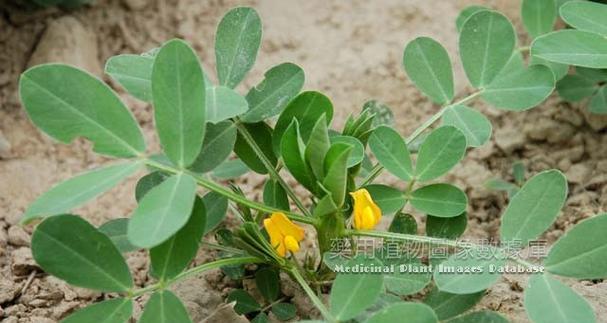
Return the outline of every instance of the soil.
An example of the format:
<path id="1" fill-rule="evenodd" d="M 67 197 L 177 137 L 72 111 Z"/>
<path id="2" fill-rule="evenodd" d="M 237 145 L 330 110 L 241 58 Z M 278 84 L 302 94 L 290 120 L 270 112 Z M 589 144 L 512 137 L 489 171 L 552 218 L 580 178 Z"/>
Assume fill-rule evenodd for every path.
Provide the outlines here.
<path id="1" fill-rule="evenodd" d="M 333 0 L 286 1 L 274 0 L 229 1 L 219 0 L 100 0 L 73 11 L 52 8 L 32 11 L 21 1 L 1 0 L 0 5 L 0 221 L 0 317 L 5 322 L 56 322 L 76 309 L 107 296 L 70 286 L 41 272 L 32 260 L 29 244 L 32 227 L 20 227 L 17 223 L 26 206 L 55 183 L 85 170 L 107 163 L 108 159 L 95 155 L 85 141 L 79 140 L 69 145 L 58 144 L 34 128 L 19 103 L 17 88 L 19 74 L 28 66 L 42 62 L 61 61 L 77 65 L 101 76 L 103 62 L 114 54 L 144 52 L 173 37 L 185 38 L 197 50 L 207 71 L 214 71 L 213 43 L 215 26 L 225 11 L 236 5 L 252 5 L 260 12 L 264 26 L 264 37 L 257 63 L 240 90 L 256 85 L 269 67 L 287 60 L 304 67 L 307 77 L 305 89 L 318 89 L 332 98 L 336 110 L 333 126 L 339 130 L 349 114 L 358 112 L 366 100 L 375 99 L 392 106 L 398 130 L 406 135 L 439 108 L 424 97 L 406 77 L 401 65 L 402 51 L 407 42 L 419 36 L 431 36 L 443 43 L 453 60 L 458 94 L 463 96 L 471 92 L 457 57 L 457 37 L 454 22 L 459 10 L 475 1 L 463 0 L 435 2 L 419 0 L 345 1 Z M 607 118 L 587 114 L 582 106 L 572 106 L 553 96 L 531 111 L 517 113 L 498 111 L 479 102 L 471 104 L 490 117 L 494 128 L 493 139 L 483 147 L 470 151 L 464 161 L 442 180 L 454 182 L 468 193 L 470 200 L 467 238 L 496 239 L 500 215 L 508 201 L 504 194 L 486 189 L 482 184 L 491 177 L 513 178 L 509 169 L 515 161 L 523 161 L 529 174 L 555 167 L 566 173 L 570 184 L 569 199 L 556 224 L 544 235 L 550 244 L 572 225 L 605 209 L 607 203 L 607 138 L 604 134 Z M 209 321 L 242 321 L 230 307 L 221 305 L 234 283 L 216 270 L 175 287 L 175 291 L 183 298 L 194 321 L 199 322 L 210 315 Z M 135 207 L 134 178 L 76 211 L 97 226 L 112 218 L 127 216 Z M 526 322 L 521 290 L 526 284 L 526 277 L 509 275 L 496 284 L 477 307 L 499 311 L 515 322 Z M 599 321 L 607 323 L 607 282 L 570 282 L 593 305 Z M 158 141 L 154 134 L 151 107 L 126 95 L 122 89 L 115 87 L 141 124 L 151 149 L 158 150 Z M 518 1 L 498 0 L 483 3 L 503 12 L 518 26 L 520 44 L 528 42 L 520 23 Z M 143 252 L 129 254 L 128 261 L 138 285 L 147 281 L 148 260 Z M 300 290 L 286 281 L 283 293 L 290 296 L 303 316 L 314 313 Z M 249 175 L 238 181 L 252 198 L 258 198 L 263 176 Z M 202 249 L 194 262 L 202 263 L 213 258 L 212 251 Z M 379 181 L 400 185 L 393 177 L 383 175 Z M 140 314 L 142 299 L 135 311 Z"/>

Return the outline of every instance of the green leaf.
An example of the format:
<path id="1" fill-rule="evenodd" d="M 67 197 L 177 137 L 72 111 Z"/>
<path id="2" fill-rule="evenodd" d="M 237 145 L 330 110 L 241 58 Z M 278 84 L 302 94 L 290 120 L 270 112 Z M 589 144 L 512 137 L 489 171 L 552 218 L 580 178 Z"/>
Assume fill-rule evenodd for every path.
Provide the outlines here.
<path id="1" fill-rule="evenodd" d="M 169 175 L 160 171 L 154 171 L 140 178 L 136 185 L 135 192 L 136 201 L 138 202 L 153 188 L 157 186 L 167 179 Z"/>
<path id="2" fill-rule="evenodd" d="M 374 130 L 369 140 L 369 146 L 381 165 L 392 174 L 405 181 L 409 181 L 413 176 L 413 170 L 409 151 L 405 142 L 401 136 L 392 128 L 385 126 L 380 126 Z"/>
<path id="3" fill-rule="evenodd" d="M 601 214 L 583 221 L 576 225 L 562 236 L 553 246 L 544 262 L 546 269 L 550 272 L 558 275 L 572 277 L 579 279 L 601 279 L 607 277 L 607 262 L 604 261 L 607 257 L 607 235 L 603 234 L 607 229 L 607 214 Z"/>
<path id="4" fill-rule="evenodd" d="M 579 75 L 596 83 L 605 82 L 607 82 L 607 69 L 599 69 L 580 67 L 576 67 L 575 72 Z"/>
<path id="5" fill-rule="evenodd" d="M 441 320 L 445 320 L 456 316 L 470 309 L 481 300 L 485 293 L 486 292 L 482 291 L 470 294 L 453 294 L 441 291 L 438 288 L 434 287 L 426 297 L 423 302 L 433 308 L 437 316 Z"/>
<path id="6" fill-rule="evenodd" d="M 259 311 L 261 308 L 260 304 L 248 293 L 241 289 L 235 289 L 227 296 L 226 302 L 230 303 L 232 302 L 236 302 L 234 309 L 236 313 L 241 315 Z"/>
<path id="7" fill-rule="evenodd" d="M 443 104 L 450 102 L 453 98 L 454 87 L 453 82 L 453 73 L 450 59 L 447 52 L 441 44 L 429 37 L 419 37 L 408 43 L 404 51 L 403 64 L 406 72 L 417 87 L 426 95 L 436 103 Z"/>
<path id="8" fill-rule="evenodd" d="M 392 111 L 389 106 L 378 101 L 374 100 L 370 100 L 365 102 L 363 106 L 363 111 L 368 110 L 375 115 L 373 119 L 372 126 L 374 128 L 384 125 L 390 127 L 394 125 L 394 116 Z"/>
<path id="9" fill-rule="evenodd" d="M 231 10 L 223 17 L 217 28 L 215 43 L 215 49 L 217 73 L 220 84 L 232 88 L 236 87 L 244 78 L 252 67 L 256 59 L 261 40 L 262 30 L 261 21 L 257 13 L 254 9 L 246 7 L 239 7 Z"/>
<path id="10" fill-rule="evenodd" d="M 259 312 L 251 321 L 253 323 L 270 323 L 269 318 L 267 314 L 263 312 Z"/>
<path id="11" fill-rule="evenodd" d="M 284 188 L 276 181 L 270 179 L 266 181 L 264 186 L 263 197 L 263 202 L 267 205 L 281 210 L 290 211 L 290 205 L 287 194 Z"/>
<path id="12" fill-rule="evenodd" d="M 249 171 L 249 169 L 245 163 L 240 159 L 231 159 L 233 160 L 228 160 L 224 162 L 214 169 L 212 173 L 213 177 L 222 180 L 226 180 L 233 179 L 239 177 L 243 175 Z"/>
<path id="13" fill-rule="evenodd" d="M 529 285 L 524 294 L 524 301 L 525 309 L 529 317 L 533 322 L 540 323 L 596 322 L 596 318 L 592 308 L 587 301 L 568 286 L 553 278 L 546 274 L 537 274 L 530 278 Z"/>
<path id="14" fill-rule="evenodd" d="M 598 3 L 583 1 L 572 1 L 563 5 L 560 9 L 560 16 L 567 24 L 579 30 L 591 32 L 606 36 L 607 36 L 607 22 L 604 17 L 607 17 L 607 6 L 602 3 Z"/>
<path id="15" fill-rule="evenodd" d="M 80 217 L 72 215 L 58 215 L 47 219 L 37 226 L 32 237 L 32 254 L 36 262 L 44 271 L 57 277 L 72 285 L 108 292 L 125 292 L 133 286 L 132 278 L 127 265 L 117 248 L 109 238 Z"/>
<path id="16" fill-rule="evenodd" d="M 97 231 L 104 233 L 112 241 L 119 251 L 123 253 L 137 250 L 138 248 L 132 245 L 128 239 L 127 234 L 127 230 L 129 219 L 127 218 L 119 218 L 108 221 L 99 227 Z"/>
<path id="17" fill-rule="evenodd" d="M 465 21 L 462 27 L 459 39 L 459 50 L 463 66 L 466 74 L 471 84 L 475 87 L 482 87 L 492 82 L 509 60 L 514 50 L 516 39 L 516 34 L 509 20 L 504 16 L 497 12 L 489 10 L 482 10 L 477 12 Z"/>
<path id="18" fill-rule="evenodd" d="M 520 161 L 518 161 L 512 164 L 512 171 L 514 179 L 516 183 L 521 185 L 524 183 L 525 179 L 525 173 L 526 171 L 524 163 Z"/>
<path id="19" fill-rule="evenodd" d="M 477 5 L 472 5 L 465 7 L 459 14 L 456 19 L 456 26 L 458 33 L 461 32 L 462 27 L 467 19 L 469 18 L 476 13 L 483 10 L 491 10 L 488 8 L 483 6 Z"/>
<path id="20" fill-rule="evenodd" d="M 151 83 L 151 73 L 154 61 L 154 57 L 147 55 L 139 55 L 126 54 L 110 57 L 107 61 L 105 67 L 105 73 L 113 78 L 117 82 L 131 95 L 143 101 L 148 102 L 152 102 Z"/>
<path id="21" fill-rule="evenodd" d="M 234 147 L 237 136 L 237 130 L 234 124 L 230 121 L 225 120 L 216 124 L 208 124 L 207 126 L 206 133 L 201 150 L 196 159 L 190 167 L 194 172 L 205 173 L 210 171 L 218 166 L 228 158 Z"/>
<path id="22" fill-rule="evenodd" d="M 249 109 L 241 118 L 243 122 L 250 123 L 259 122 L 276 115 L 280 114 L 290 101 L 299 93 L 303 86 L 305 78 L 303 70 L 297 65 L 290 63 L 283 63 L 272 68 L 264 74 L 264 80 L 248 92 L 246 99 L 249 105 Z"/>
<path id="23" fill-rule="evenodd" d="M 533 38 L 552 31 L 555 22 L 557 17 L 557 8 L 554 0 L 522 0 L 522 16 L 523 24 L 531 37 Z"/>
<path id="24" fill-rule="evenodd" d="M 549 33 L 536 38 L 532 44 L 531 49 L 531 55 L 536 56 L 549 61 L 565 64 L 593 68 L 607 68 L 607 39 L 600 35 L 594 33 L 576 30 L 567 29 Z"/>
<path id="25" fill-rule="evenodd" d="M 540 173 L 531 178 L 510 201 L 508 206 L 502 216 L 500 232 L 501 241 L 506 241 L 521 240 L 524 246 L 529 240 L 534 239 L 551 226 L 565 202 L 567 195 L 568 188 L 566 179 L 560 171 L 556 170 L 548 170 Z"/>
<path id="26" fill-rule="evenodd" d="M 26 210 L 21 220 L 22 225 L 36 218 L 42 218 L 67 212 L 74 208 L 87 202 L 117 185 L 126 178 L 134 173 L 141 167 L 141 163 L 136 161 L 108 166 L 78 175 L 55 186 L 36 199 Z"/>
<path id="27" fill-rule="evenodd" d="M 505 258 L 498 249 L 488 246 L 482 246 L 462 251 L 451 256 L 442 263 L 443 270 L 438 270 L 434 272 L 434 279 L 436 284 L 441 291 L 457 294 L 469 294 L 479 292 L 492 286 L 502 274 L 498 271 L 506 264 Z M 454 273 L 444 269 L 449 268 L 463 271 Z M 471 272 L 462 272 L 468 270 Z M 478 270 L 473 273 L 472 270 Z"/>
<path id="28" fill-rule="evenodd" d="M 314 127 L 320 118 L 325 115 L 326 124 L 330 125 L 333 115 L 333 106 L 330 100 L 326 96 L 321 93 L 313 91 L 307 91 L 301 93 L 291 100 L 287 106 L 280 115 L 275 126 L 273 139 L 272 139 L 274 150 L 278 155 L 280 151 L 280 144 L 284 133 L 291 123 L 293 119 L 297 119 L 300 129 L 300 133 L 304 143 L 308 142 Z"/>
<path id="29" fill-rule="evenodd" d="M 61 321 L 63 323 L 85 323 L 92 322 L 115 323 L 123 323 L 128 321 L 131 317 L 133 308 L 133 304 L 131 300 L 127 298 L 115 298 L 93 304 L 78 310 Z"/>
<path id="30" fill-rule="evenodd" d="M 592 98 L 589 107 L 590 112 L 598 114 L 607 114 L 607 86 L 603 85 Z"/>
<path id="31" fill-rule="evenodd" d="M 569 102 L 577 102 L 583 100 L 584 98 L 592 96 L 596 90 L 596 84 L 590 80 L 586 78 L 575 74 L 571 74 L 566 76 L 556 84 L 556 89 L 562 98 Z"/>
<path id="32" fill-rule="evenodd" d="M 498 75 L 482 92 L 482 96 L 484 100 L 498 108 L 506 110 L 520 111 L 528 109 L 533 107 L 545 100 L 552 92 L 555 85 L 555 78 L 550 68 L 544 65 L 532 65 L 526 69 L 522 69 L 511 73 Z"/>
<path id="33" fill-rule="evenodd" d="M 227 87 L 221 86 L 209 86 L 206 91 L 206 118 L 208 122 L 217 123 L 244 113 L 248 110 L 248 103 L 244 97 L 235 91 Z"/>
<path id="34" fill-rule="evenodd" d="M 316 192 L 316 180 L 312 172 L 312 169 L 305 163 L 304 156 L 304 147 L 300 135 L 298 127 L 298 123 L 296 119 L 293 119 L 293 121 L 287 130 L 283 134 L 281 149 L 284 163 L 286 167 L 296 180 L 305 187 L 312 192 Z"/>
<path id="35" fill-rule="evenodd" d="M 242 124 L 251 135 L 256 144 L 259 146 L 266 157 L 271 163 L 275 167 L 277 160 L 271 145 L 273 129 L 264 122 L 258 122 L 260 123 L 248 124 Z M 237 136 L 236 142 L 234 147 L 234 151 L 239 158 L 252 170 L 260 174 L 267 174 L 267 170 L 262 161 L 258 157 L 253 149 L 239 132 Z"/>
<path id="36" fill-rule="evenodd" d="M 287 321 L 292 319 L 296 316 L 297 312 L 297 311 L 296 307 L 292 304 L 288 303 L 279 303 L 272 306 L 272 312 L 279 320 L 283 321 Z"/>
<path id="37" fill-rule="evenodd" d="M 529 65 L 543 65 L 549 67 L 553 74 L 556 81 L 560 80 L 568 74 L 569 69 L 569 65 L 553 62 L 540 58 L 537 56 L 531 56 L 530 59 Z"/>
<path id="38" fill-rule="evenodd" d="M 354 137 L 350 136 L 335 135 L 330 137 L 331 144 L 340 143 L 346 144 L 352 147 L 352 150 L 348 158 L 347 163 L 347 168 L 353 167 L 361 163 L 364 157 L 364 151 L 365 149 L 363 145 L 360 140 Z"/>
<path id="39" fill-rule="evenodd" d="M 417 234 L 418 228 L 416 220 L 412 215 L 407 213 L 397 212 L 394 216 L 388 230 L 390 232 L 400 233 L 405 234 L 410 234 L 414 235 Z"/>
<path id="40" fill-rule="evenodd" d="M 467 197 L 465 193 L 458 188 L 449 184 L 432 184 L 420 188 L 413 191 L 410 197 L 410 202 L 415 209 L 428 214 L 440 217 L 454 217 L 459 215 L 465 211 L 467 204 Z"/>
<path id="41" fill-rule="evenodd" d="M 461 160 L 465 152 L 467 143 L 465 135 L 461 131 L 454 127 L 450 126 L 441 126 L 431 132 L 421 145 L 418 153 L 415 174 L 419 181 L 428 181 L 439 177 L 447 172 Z"/>
<path id="42" fill-rule="evenodd" d="M 514 195 L 520 188 L 516 185 L 498 178 L 494 178 L 486 181 L 484 184 L 485 187 L 491 190 L 502 191 L 506 191 L 510 197 L 514 196 Z"/>
<path id="43" fill-rule="evenodd" d="M 191 320 L 185 307 L 181 300 L 170 291 L 166 290 L 162 290 L 154 293 L 147 302 L 138 323 L 163 323 L 167 322 L 176 323 L 190 323 Z"/>
<path id="44" fill-rule="evenodd" d="M 202 199 L 204 203 L 206 212 L 206 222 L 204 234 L 206 234 L 211 231 L 215 229 L 223 220 L 225 218 L 228 206 L 228 199 L 224 196 L 216 192 L 211 191 L 205 195 Z"/>
<path id="45" fill-rule="evenodd" d="M 378 184 L 373 184 L 363 187 L 368 190 L 368 191 L 375 202 L 379 207 L 384 215 L 394 213 L 403 208 L 406 202 L 404 194 L 399 190 L 386 185 Z"/>
<path id="46" fill-rule="evenodd" d="M 175 164 L 181 167 L 186 167 L 193 163 L 201 149 L 205 133 L 206 111 L 205 99 L 206 95 L 205 79 L 197 56 L 193 49 L 182 40 L 174 39 L 164 44 L 158 52 L 154 61 L 152 76 L 152 89 L 156 127 L 160 142 L 167 157 Z"/>
<path id="47" fill-rule="evenodd" d="M 384 284 L 387 290 L 390 292 L 400 296 L 404 296 L 414 294 L 420 291 L 430 283 L 432 277 L 431 272 L 426 266 L 422 265 L 419 259 L 413 258 L 409 260 L 405 260 L 394 257 L 393 259 L 383 259 L 384 265 L 388 266 L 392 264 L 394 265 L 394 272 L 390 274 L 384 274 Z"/>
<path id="48" fill-rule="evenodd" d="M 170 177 L 159 185 L 151 189 L 141 200 L 137 208 L 132 215 L 128 228 L 128 235 L 129 239 L 134 245 L 144 248 L 151 248 L 156 246 L 167 240 L 187 223 L 193 208 L 196 191 L 196 180 L 189 175 L 181 173 Z"/>
<path id="49" fill-rule="evenodd" d="M 402 322 L 406 317 L 406 322 L 415 323 L 429 323 L 438 322 L 436 314 L 429 306 L 419 303 L 406 302 L 402 303 L 398 303 L 390 305 L 378 312 L 365 322 L 370 323 L 383 323 Z"/>
<path id="50" fill-rule="evenodd" d="M 467 221 L 467 213 L 465 212 L 457 216 L 448 218 L 429 215 L 428 214 L 426 224 L 426 235 L 433 237 L 442 238 L 454 240 L 458 238 L 463 234 L 466 229 Z"/>
<path id="51" fill-rule="evenodd" d="M 508 323 L 509 321 L 498 313 L 492 311 L 485 310 L 471 313 L 451 319 L 445 322 L 449 323 Z"/>
<path id="52" fill-rule="evenodd" d="M 383 276 L 375 274 L 345 274 L 338 274 L 333 285 L 330 296 L 330 311 L 338 321 L 345 321 L 355 317 L 369 307 L 373 305 L 379 296 L 383 289 Z M 363 262 L 364 265 L 373 266 L 381 265 L 380 261 L 373 259 L 368 259 Z M 350 261 L 346 266 L 353 266 L 361 263 L 360 259 L 356 258 Z"/>
<path id="53" fill-rule="evenodd" d="M 327 152 L 330 148 L 331 142 L 329 138 L 326 119 L 324 113 L 316 122 L 309 137 L 309 139 L 305 148 L 304 155 L 305 160 L 311 169 L 316 178 L 324 178 L 324 159 Z"/>
<path id="54" fill-rule="evenodd" d="M 156 278 L 163 281 L 173 278 L 183 271 L 195 257 L 199 247 L 199 244 L 205 230 L 206 215 L 205 204 L 201 198 L 196 197 L 190 218 L 186 224 L 170 238 L 161 244 L 151 249 L 150 248 L 151 268 L 151 275 Z"/>
<path id="55" fill-rule="evenodd" d="M 273 302 L 278 298 L 280 290 L 280 279 L 279 274 L 277 270 L 270 267 L 265 267 L 255 272 L 255 280 L 257 288 L 262 296 L 269 302 Z"/>
<path id="56" fill-rule="evenodd" d="M 350 145 L 343 143 L 335 143 L 330 148 L 325 158 L 325 171 L 326 175 L 322 184 L 329 191 L 336 206 L 340 207 L 344 204 L 348 178 L 347 163 L 353 149 Z"/>
<path id="57" fill-rule="evenodd" d="M 468 147 L 478 147 L 483 145 L 488 141 L 491 136 L 492 130 L 492 126 L 489 120 L 481 113 L 473 109 L 463 105 L 458 104 L 450 107 L 445 110 L 442 116 L 442 124 L 448 126 L 453 126 L 460 130 L 465 135 Z"/>
<path id="58" fill-rule="evenodd" d="M 21 100 L 29 116 L 36 126 L 53 138 L 64 143 L 69 143 L 78 137 L 85 137 L 93 143 L 93 149 L 96 153 L 117 157 L 133 157 L 141 155 L 145 149 L 145 144 L 141 131 L 132 115 L 114 92 L 105 83 L 88 73 L 73 67 L 61 64 L 45 64 L 32 67 L 22 74 L 19 83 L 19 92 Z"/>

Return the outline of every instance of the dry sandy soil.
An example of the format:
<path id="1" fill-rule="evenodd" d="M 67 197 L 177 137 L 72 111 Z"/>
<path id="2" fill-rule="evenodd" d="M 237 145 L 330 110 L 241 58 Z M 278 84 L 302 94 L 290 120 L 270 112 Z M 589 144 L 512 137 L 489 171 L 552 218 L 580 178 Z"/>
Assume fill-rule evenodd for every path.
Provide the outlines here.
<path id="1" fill-rule="evenodd" d="M 78 141 L 70 145 L 57 144 L 34 128 L 19 103 L 17 89 L 18 75 L 29 65 L 47 61 L 62 61 L 77 65 L 101 76 L 103 62 L 112 55 L 146 51 L 173 37 L 185 38 L 196 48 L 208 72 L 214 67 L 213 40 L 215 27 L 224 12 L 236 5 L 252 5 L 260 12 L 264 26 L 264 37 L 258 61 L 241 90 L 256 84 L 268 68 L 284 61 L 296 62 L 306 70 L 306 89 L 317 89 L 331 97 L 336 108 L 335 128 L 340 128 L 348 114 L 357 112 L 365 101 L 372 98 L 387 103 L 395 112 L 397 129 L 406 135 L 438 109 L 418 92 L 404 74 L 401 64 L 402 51 L 405 43 L 420 35 L 432 36 L 446 46 L 454 62 L 457 90 L 461 97 L 470 91 L 457 58 L 455 19 L 460 9 L 476 1 L 465 0 L 449 1 L 402 0 L 363 1 L 317 0 L 300 1 L 144 0 L 98 0 L 92 5 L 73 11 L 54 9 L 26 11 L 18 4 L 5 0 L 0 3 L 0 316 L 4 322 L 56 322 L 76 309 L 105 296 L 68 286 L 57 279 L 44 275 L 32 261 L 29 246 L 31 227 L 20 228 L 16 223 L 27 205 L 56 182 L 109 161 L 92 153 L 87 142 Z M 493 140 L 483 147 L 470 152 L 461 165 L 445 178 L 466 190 L 470 198 L 470 218 L 466 238 L 496 238 L 500 214 L 508 201 L 503 194 L 490 191 L 483 187 L 484 181 L 495 176 L 511 179 L 510 169 L 513 162 L 522 160 L 531 173 L 550 168 L 558 168 L 565 172 L 570 182 L 570 197 L 558 221 L 544 237 L 551 243 L 570 226 L 605 209 L 607 204 L 607 138 L 604 134 L 607 118 L 587 115 L 582 107 L 565 105 L 555 96 L 529 112 L 515 113 L 497 111 L 478 102 L 472 104 L 490 117 L 494 127 Z M 184 298 L 194 321 L 199 322 L 216 310 L 234 284 L 217 271 L 176 287 L 177 293 Z M 478 307 L 499 311 L 515 322 L 526 322 L 520 288 L 526 284 L 525 276 L 507 276 L 492 288 Z M 133 191 L 135 179 L 131 180 L 77 211 L 97 226 L 111 218 L 127 216 L 135 206 Z M 572 282 L 575 289 L 590 301 L 601 322 L 607 322 L 607 282 Z M 157 149 L 157 139 L 154 134 L 151 107 L 127 96 L 117 88 L 138 119 L 153 149 Z M 504 12 L 517 24 L 521 45 L 527 41 L 520 24 L 518 1 L 478 1 Z M 148 261 L 144 253 L 132 253 L 128 260 L 138 284 L 146 282 Z M 284 291 L 299 308 L 299 314 L 308 315 L 310 306 L 301 293 L 287 284 Z M 261 187 L 263 178 L 253 175 L 239 180 L 253 198 L 258 197 L 253 191 Z M 241 321 L 228 307 L 215 315 L 208 321 Z M 207 262 L 213 255 L 209 250 L 202 250 L 195 263 Z M 386 176 L 381 181 L 395 183 L 393 178 Z"/>

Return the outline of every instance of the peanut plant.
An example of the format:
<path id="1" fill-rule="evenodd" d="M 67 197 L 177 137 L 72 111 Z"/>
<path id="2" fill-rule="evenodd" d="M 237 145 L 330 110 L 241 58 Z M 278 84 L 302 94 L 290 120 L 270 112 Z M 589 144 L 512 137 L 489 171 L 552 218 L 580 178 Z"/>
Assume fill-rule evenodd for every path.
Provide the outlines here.
<path id="1" fill-rule="evenodd" d="M 465 156 L 466 150 L 483 145 L 491 138 L 491 122 L 481 113 L 465 104 L 479 98 L 499 109 L 521 111 L 545 101 L 556 85 L 552 69 L 540 63 L 525 67 L 511 22 L 496 10 L 480 10 L 459 18 L 459 55 L 473 92 L 455 101 L 451 58 L 440 43 L 424 36 L 407 43 L 403 57 L 404 70 L 420 91 L 441 108 L 405 139 L 393 128 L 390 109 L 377 101 L 367 102 L 359 115 L 348 117 L 342 130 L 331 128 L 334 110 L 330 99 L 318 91 L 303 91 L 305 73 L 298 65 L 286 62 L 268 69 L 263 80 L 243 96 L 236 89 L 254 64 L 262 37 L 261 21 L 254 9 L 243 7 L 230 10 L 218 25 L 215 42 L 217 84 L 211 81 L 191 46 L 176 38 L 142 55 L 121 55 L 109 58 L 104 71 L 131 95 L 153 105 L 155 126 L 163 152 L 149 152 L 136 120 L 110 87 L 85 71 L 63 64 L 38 65 L 24 72 L 20 80 L 20 98 L 32 122 L 50 137 L 67 144 L 80 136 L 89 140 L 95 153 L 124 160 L 84 173 L 57 185 L 34 201 L 23 216 L 23 224 L 38 222 L 32 238 L 32 253 L 42 270 L 71 284 L 108 293 L 104 301 L 79 309 L 63 322 L 125 322 L 131 320 L 134 300 L 145 295 L 149 297 L 138 322 L 190 322 L 187 311 L 170 286 L 202 272 L 219 268 L 236 281 L 251 274 L 263 299 L 257 299 L 243 289 L 234 289 L 227 298 L 237 312 L 256 322 L 267 322 L 270 314 L 281 321 L 296 318 L 296 308 L 280 290 L 281 272 L 300 285 L 326 322 L 438 322 L 507 322 L 506 318 L 493 311 L 469 311 L 504 273 L 523 272 L 531 276 L 523 300 L 530 319 L 535 322 L 595 322 L 595 313 L 586 301 L 556 276 L 599 280 L 607 275 L 607 215 L 597 215 L 579 223 L 555 243 L 541 263 L 529 261 L 520 251 L 552 225 L 567 197 L 567 179 L 557 170 L 546 170 L 520 182 L 501 218 L 500 243 L 487 245 L 458 239 L 466 229 L 468 198 L 460 188 L 439 180 Z M 135 194 L 138 205 L 129 217 L 112 220 L 97 228 L 70 211 L 145 169 L 148 174 L 139 179 Z M 150 279 L 144 286 L 135 286 L 123 254 L 146 249 L 151 260 Z M 267 175 L 262 201 L 248 199 L 234 182 L 221 183 L 250 171 Z M 197 265 L 190 265 L 201 246 L 219 252 L 215 261 Z M 404 190 L 375 182 L 384 170 L 400 180 Z M 228 210 L 240 222 L 235 228 L 221 224 Z M 304 197 L 294 191 L 286 173 L 309 192 Z M 425 234 L 418 233 L 417 219 L 426 216 Z M 431 251 L 428 255 L 411 252 L 418 244 Z M 420 302 L 402 300 L 408 295 L 424 295 Z M 307 236 L 315 247 L 303 249 L 301 243 Z M 388 230 L 378 230 L 383 219 L 390 223 Z M 321 294 L 330 292 L 327 305 Z M 305 319 L 312 313 L 298 313 Z"/>

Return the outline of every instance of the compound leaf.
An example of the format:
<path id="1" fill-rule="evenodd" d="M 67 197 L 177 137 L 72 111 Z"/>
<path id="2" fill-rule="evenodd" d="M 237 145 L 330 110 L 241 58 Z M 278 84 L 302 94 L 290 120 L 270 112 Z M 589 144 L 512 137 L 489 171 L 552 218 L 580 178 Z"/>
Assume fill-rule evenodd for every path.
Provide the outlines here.
<path id="1" fill-rule="evenodd" d="M 111 57 L 107 60 L 105 67 L 105 73 L 109 75 L 123 87 L 124 87 L 129 94 L 143 101 L 148 102 L 152 102 L 151 83 L 151 73 L 155 57 L 143 55 L 124 54 Z"/>
<path id="2" fill-rule="evenodd" d="M 127 231 L 129 219 L 127 218 L 121 218 L 108 221 L 99 227 L 98 230 L 106 235 L 112 241 L 119 251 L 123 253 L 133 251 L 138 249 L 137 247 L 132 245 L 128 239 L 127 235 Z"/>
<path id="3" fill-rule="evenodd" d="M 217 123 L 244 113 L 248 110 L 248 103 L 244 97 L 235 91 L 225 86 L 208 86 L 206 90 L 206 121 L 213 123 Z"/>

